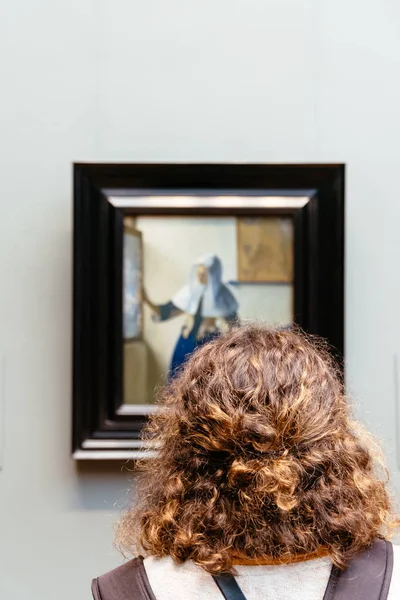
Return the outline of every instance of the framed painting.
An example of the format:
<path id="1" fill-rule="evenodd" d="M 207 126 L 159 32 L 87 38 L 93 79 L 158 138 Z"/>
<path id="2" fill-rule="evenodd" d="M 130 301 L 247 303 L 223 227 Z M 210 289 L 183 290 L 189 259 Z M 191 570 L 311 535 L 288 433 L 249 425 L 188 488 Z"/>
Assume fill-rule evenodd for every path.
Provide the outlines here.
<path id="1" fill-rule="evenodd" d="M 149 414 L 156 410 L 157 389 L 176 375 L 196 348 L 241 322 L 260 320 L 279 327 L 300 326 L 309 332 L 326 338 L 341 357 L 343 353 L 344 303 L 344 165 L 193 164 L 74 164 L 74 307 L 73 372 L 73 458 L 78 459 L 122 459 L 140 457 L 145 449 L 139 434 Z"/>

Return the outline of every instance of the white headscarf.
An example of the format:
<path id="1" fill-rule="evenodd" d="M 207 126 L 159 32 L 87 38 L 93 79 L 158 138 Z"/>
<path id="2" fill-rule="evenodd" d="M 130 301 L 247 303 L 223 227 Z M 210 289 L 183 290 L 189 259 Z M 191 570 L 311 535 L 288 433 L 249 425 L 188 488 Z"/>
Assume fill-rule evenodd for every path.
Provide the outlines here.
<path id="1" fill-rule="evenodd" d="M 201 316 L 215 318 L 225 318 L 236 314 L 238 308 L 238 304 L 234 296 L 225 284 L 222 283 L 222 264 L 220 259 L 216 255 L 208 254 L 199 258 L 192 267 L 188 284 L 179 290 L 172 298 L 172 303 L 185 313 L 195 315 L 202 299 Z M 200 283 L 197 272 L 199 266 L 203 266 L 207 269 L 208 275 L 208 280 L 206 284 Z"/>

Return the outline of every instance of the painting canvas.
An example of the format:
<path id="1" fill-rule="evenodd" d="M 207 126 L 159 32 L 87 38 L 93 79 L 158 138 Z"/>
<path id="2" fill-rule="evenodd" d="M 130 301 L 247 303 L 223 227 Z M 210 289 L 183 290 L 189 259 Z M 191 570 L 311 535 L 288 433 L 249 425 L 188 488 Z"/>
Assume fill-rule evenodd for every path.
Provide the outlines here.
<path id="1" fill-rule="evenodd" d="M 278 326 L 290 326 L 293 319 L 293 256 L 293 249 L 290 219 L 272 217 L 254 221 L 232 217 L 200 217 L 139 216 L 134 219 L 126 216 L 125 221 L 140 237 L 142 244 L 136 247 L 143 259 L 143 329 L 141 338 L 133 343 L 125 342 L 124 359 L 125 403 L 153 403 L 156 388 L 176 376 L 193 351 L 236 323 L 248 320 L 262 320 Z M 263 269 L 260 256 L 268 245 L 270 270 Z M 247 251 L 245 263 L 239 256 Z M 255 228 L 259 237 L 250 234 Z M 254 243 L 247 252 L 250 240 Z M 286 253 L 283 261 L 282 248 Z"/>

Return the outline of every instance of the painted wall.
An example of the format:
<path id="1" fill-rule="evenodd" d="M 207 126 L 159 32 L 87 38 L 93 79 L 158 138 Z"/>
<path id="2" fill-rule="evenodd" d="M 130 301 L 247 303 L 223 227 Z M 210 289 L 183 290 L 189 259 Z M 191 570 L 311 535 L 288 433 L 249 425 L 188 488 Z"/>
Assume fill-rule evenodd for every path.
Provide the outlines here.
<path id="1" fill-rule="evenodd" d="M 126 494 L 128 475 L 119 465 L 78 468 L 69 459 L 71 375 L 71 166 L 72 160 L 231 161 L 338 161 L 347 162 L 347 295 L 346 299 L 348 383 L 357 400 L 359 414 L 384 438 L 395 483 L 400 492 L 400 477 L 395 456 L 396 428 L 394 354 L 400 351 L 400 279 L 398 275 L 400 204 L 398 194 L 400 115 L 400 4 L 395 0 L 208 0 L 196 3 L 185 0 L 95 0 L 23 0 L 0 4 L 0 69 L 2 82 L 0 124 L 1 217 L 0 222 L 0 347 L 5 360 L 5 427 L 1 433 L 5 464 L 0 474 L 0 597 L 9 600 L 88 600 L 90 576 L 115 565 L 120 558 L 112 549 L 112 523 Z"/>

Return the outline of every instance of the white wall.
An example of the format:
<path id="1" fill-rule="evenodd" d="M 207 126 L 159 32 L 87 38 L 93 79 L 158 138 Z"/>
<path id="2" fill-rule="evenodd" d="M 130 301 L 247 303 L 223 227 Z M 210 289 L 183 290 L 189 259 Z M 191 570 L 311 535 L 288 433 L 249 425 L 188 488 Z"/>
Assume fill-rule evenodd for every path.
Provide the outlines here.
<path id="1" fill-rule="evenodd" d="M 115 565 L 118 559 L 111 549 L 112 522 L 118 514 L 112 503 L 124 497 L 128 479 L 118 465 L 78 470 L 69 457 L 71 374 L 71 165 L 72 160 L 342 161 L 347 163 L 347 336 L 348 382 L 359 399 L 360 414 L 382 435 L 388 447 L 391 468 L 400 491 L 400 476 L 394 458 L 395 436 L 394 353 L 400 350 L 400 278 L 398 273 L 400 205 L 398 188 L 400 117 L 400 3 L 396 0 L 205 0 L 201 2 L 150 0 L 23 0 L 0 3 L 0 153 L 1 186 L 0 249 L 0 343 L 6 362 L 6 414 L 4 470 L 0 473 L 0 597 L 9 600 L 88 600 L 90 576 Z"/>

